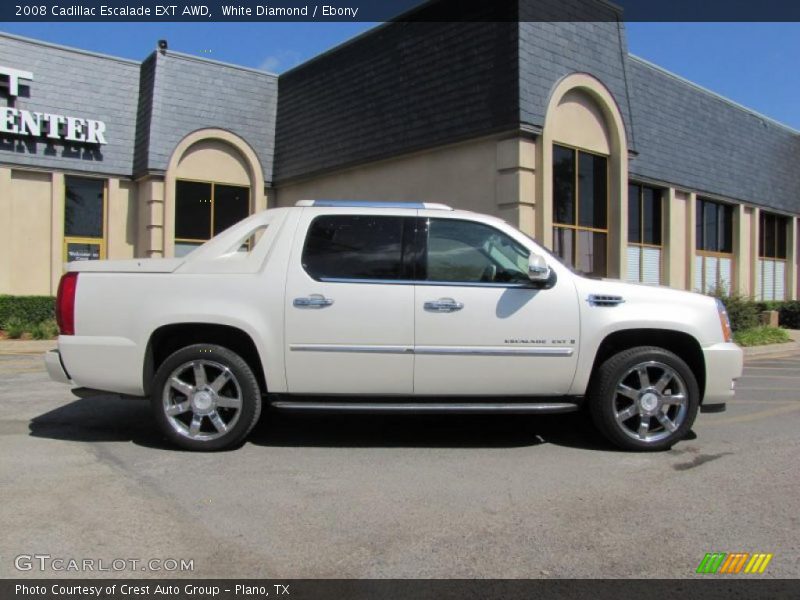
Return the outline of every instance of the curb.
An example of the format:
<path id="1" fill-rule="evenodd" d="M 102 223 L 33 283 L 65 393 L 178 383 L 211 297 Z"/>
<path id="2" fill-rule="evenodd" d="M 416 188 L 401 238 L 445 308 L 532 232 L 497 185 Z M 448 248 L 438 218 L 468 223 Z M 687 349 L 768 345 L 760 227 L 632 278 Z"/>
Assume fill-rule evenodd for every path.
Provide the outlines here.
<path id="1" fill-rule="evenodd" d="M 745 359 L 754 358 L 764 358 L 771 357 L 788 356 L 793 354 L 800 353 L 800 344 L 794 341 L 778 344 L 772 344 L 760 346 L 747 347 L 743 348 L 744 355 Z"/>
<path id="2" fill-rule="evenodd" d="M 38 354 L 42 354 L 52 349 L 56 348 L 57 344 L 55 340 L 0 340 L 0 355 Z"/>

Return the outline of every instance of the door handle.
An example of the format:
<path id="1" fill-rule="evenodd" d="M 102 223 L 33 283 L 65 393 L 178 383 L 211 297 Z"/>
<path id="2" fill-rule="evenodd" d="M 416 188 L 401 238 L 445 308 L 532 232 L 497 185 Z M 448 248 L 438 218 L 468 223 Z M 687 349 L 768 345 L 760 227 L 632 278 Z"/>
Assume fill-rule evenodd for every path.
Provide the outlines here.
<path id="1" fill-rule="evenodd" d="M 428 311 L 441 313 L 454 312 L 463 309 L 464 303 L 458 302 L 451 298 L 441 298 L 434 301 L 426 301 L 424 304 L 424 309 Z"/>
<path id="2" fill-rule="evenodd" d="M 293 302 L 293 306 L 299 308 L 309 308 L 318 309 L 330 306 L 334 303 L 334 299 L 328 298 L 321 294 L 312 294 L 307 297 L 294 298 Z"/>

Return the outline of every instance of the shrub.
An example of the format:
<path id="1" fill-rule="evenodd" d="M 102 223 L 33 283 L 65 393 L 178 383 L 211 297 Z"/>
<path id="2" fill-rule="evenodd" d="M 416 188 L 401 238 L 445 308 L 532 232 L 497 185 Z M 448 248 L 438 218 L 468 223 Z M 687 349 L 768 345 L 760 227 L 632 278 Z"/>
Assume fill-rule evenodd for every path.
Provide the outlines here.
<path id="1" fill-rule="evenodd" d="M 43 321 L 34 325 L 30 328 L 30 332 L 33 338 L 37 340 L 48 340 L 57 337 L 58 333 L 58 328 L 54 319 L 48 319 L 50 320 Z"/>
<path id="2" fill-rule="evenodd" d="M 55 298 L 48 296 L 18 296 L 0 295 L 0 328 L 4 329 L 8 329 L 8 322 L 14 318 L 19 322 L 35 324 L 54 319 L 55 313 Z"/>
<path id="3" fill-rule="evenodd" d="M 758 303 L 736 293 L 729 295 L 720 294 L 718 289 L 713 295 L 721 300 L 725 306 L 731 323 L 731 327 L 734 332 L 756 327 L 759 323 L 759 311 Z"/>
<path id="4" fill-rule="evenodd" d="M 18 317 L 11 317 L 6 322 L 4 328 L 6 330 L 7 336 L 11 339 L 19 339 L 28 330 L 29 326 Z"/>
<path id="5" fill-rule="evenodd" d="M 790 338 L 788 334 L 784 329 L 772 327 L 755 327 L 734 332 L 734 341 L 741 346 L 756 346 L 789 342 Z"/>
<path id="6" fill-rule="evenodd" d="M 781 326 L 791 329 L 800 329 L 800 302 L 796 301 L 782 302 L 777 309 L 779 312 L 779 322 Z"/>

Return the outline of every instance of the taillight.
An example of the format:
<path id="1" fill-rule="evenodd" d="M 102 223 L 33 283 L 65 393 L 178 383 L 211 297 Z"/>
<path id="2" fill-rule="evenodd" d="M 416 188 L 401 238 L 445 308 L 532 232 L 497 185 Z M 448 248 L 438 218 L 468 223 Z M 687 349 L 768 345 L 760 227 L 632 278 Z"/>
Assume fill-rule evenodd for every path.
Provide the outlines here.
<path id="1" fill-rule="evenodd" d="M 75 331 L 75 321 L 74 317 L 75 307 L 75 299 L 78 276 L 78 272 L 67 272 L 61 278 L 58 289 L 56 301 L 56 320 L 61 335 L 74 335 Z"/>

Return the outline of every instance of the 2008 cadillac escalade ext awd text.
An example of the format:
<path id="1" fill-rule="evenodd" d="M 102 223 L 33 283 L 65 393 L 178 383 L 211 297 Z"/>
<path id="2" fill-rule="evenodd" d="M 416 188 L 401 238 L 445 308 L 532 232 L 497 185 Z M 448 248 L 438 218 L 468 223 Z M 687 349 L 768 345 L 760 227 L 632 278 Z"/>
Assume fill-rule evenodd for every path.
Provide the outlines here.
<path id="1" fill-rule="evenodd" d="M 711 297 L 664 288 L 585 278 L 571 271 L 531 239 L 499 219 L 439 205 L 308 200 L 289 208 L 271 209 L 245 219 L 182 258 L 70 262 L 59 288 L 56 311 L 61 332 L 57 349 L 45 357 L 52 378 L 89 388 L 151 398 L 155 419 L 169 440 L 188 449 L 222 449 L 242 442 L 259 418 L 263 401 L 282 410 L 510 413 L 568 412 L 587 405 L 598 428 L 617 446 L 634 450 L 667 449 L 687 434 L 699 410 L 722 411 L 742 370 L 742 351 L 733 343 L 725 308 Z"/>

